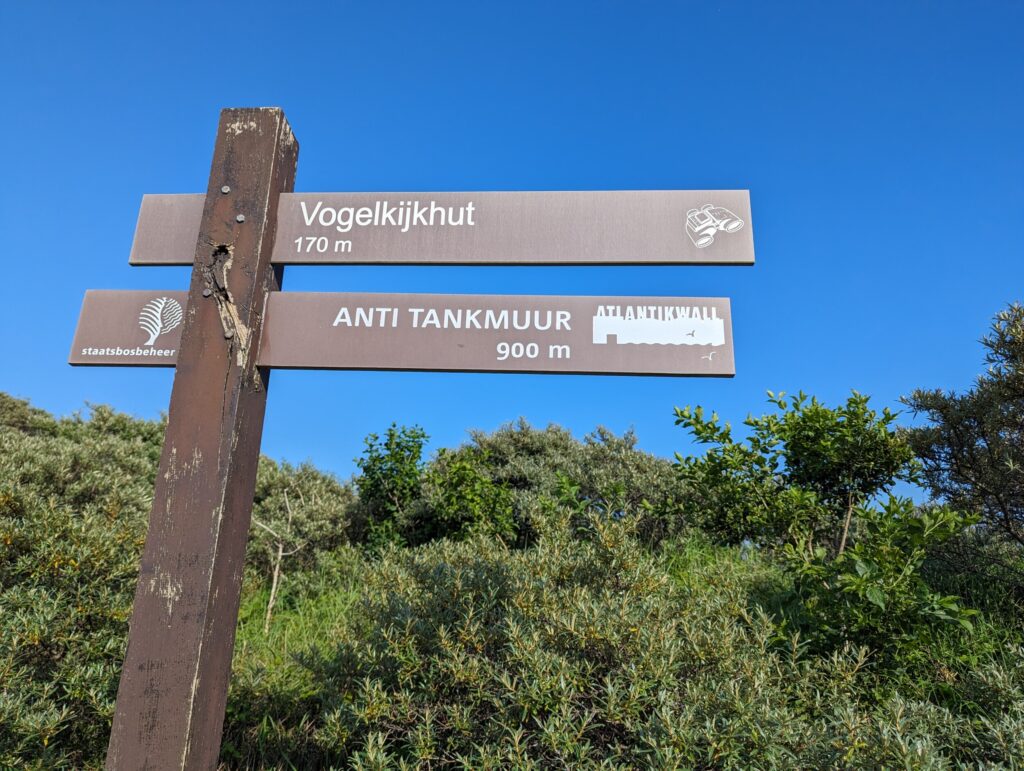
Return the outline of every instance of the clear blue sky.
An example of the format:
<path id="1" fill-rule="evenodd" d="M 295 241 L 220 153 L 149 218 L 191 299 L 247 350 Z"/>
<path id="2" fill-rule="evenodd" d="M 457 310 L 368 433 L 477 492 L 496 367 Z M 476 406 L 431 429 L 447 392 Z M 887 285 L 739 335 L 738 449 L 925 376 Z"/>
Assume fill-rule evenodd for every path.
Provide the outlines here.
<path id="1" fill-rule="evenodd" d="M 689 445 L 672 420 L 672 406 L 702 402 L 735 422 L 764 407 L 764 390 L 806 390 L 834 403 L 855 387 L 887 406 L 917 386 L 964 388 L 982 368 L 979 340 L 997 309 L 1024 297 L 1024 4 L 1019 2 L 677 3 L 617 2 L 365 2 L 127 3 L 3 3 L 0 13 L 4 106 L 0 238 L 4 267 L 0 299 L 0 388 L 63 415 L 95 402 L 151 418 L 167 406 L 172 370 L 72 369 L 65 363 L 83 292 L 88 288 L 186 288 L 185 268 L 129 268 L 127 258 L 141 194 L 204 191 L 221 106 L 283 106 L 301 144 L 297 191 L 750 188 L 758 265 L 750 267 L 407 268 L 335 267 L 287 269 L 285 287 L 303 290 L 729 296 L 733 301 L 738 376 L 734 380 L 417 373 L 277 372 L 270 391 L 263 451 L 295 462 L 307 459 L 347 477 L 366 434 L 394 422 L 423 425 L 434 447 L 459 444 L 468 428 L 492 429 L 521 415 L 538 426 L 555 421 L 582 435 L 601 423 L 618 432 L 635 426 L 643 448 L 666 456 Z"/>

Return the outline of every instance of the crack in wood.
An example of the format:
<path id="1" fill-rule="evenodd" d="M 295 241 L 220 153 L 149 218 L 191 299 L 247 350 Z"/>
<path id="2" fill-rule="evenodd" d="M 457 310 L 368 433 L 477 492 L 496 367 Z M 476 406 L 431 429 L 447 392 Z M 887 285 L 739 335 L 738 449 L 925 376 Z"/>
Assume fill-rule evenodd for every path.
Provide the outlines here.
<path id="1" fill-rule="evenodd" d="M 229 286 L 229 276 L 234 260 L 232 245 L 219 244 L 214 250 L 212 256 L 212 264 L 202 266 L 203 277 L 207 288 L 211 290 L 217 309 L 225 339 L 229 340 L 229 347 L 234 348 L 236 365 L 243 370 L 248 359 L 251 338 L 250 329 L 242 320 Z"/>

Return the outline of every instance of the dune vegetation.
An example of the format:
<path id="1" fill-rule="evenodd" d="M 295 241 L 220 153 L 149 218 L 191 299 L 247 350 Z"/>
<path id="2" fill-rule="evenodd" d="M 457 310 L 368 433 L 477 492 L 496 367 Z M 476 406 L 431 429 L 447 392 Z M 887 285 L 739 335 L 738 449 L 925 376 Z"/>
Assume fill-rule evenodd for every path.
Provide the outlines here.
<path id="1" fill-rule="evenodd" d="M 222 752 L 225 768 L 891 768 L 1021 767 L 1024 757 L 1024 308 L 1012 306 L 998 315 L 984 341 L 987 370 L 968 392 L 919 391 L 905 399 L 919 427 L 901 428 L 901 418 L 856 393 L 833 407 L 806 395 L 770 394 L 766 412 L 732 428 L 701 407 L 678 407 L 679 437 L 697 440 L 701 453 L 668 461 L 638 450 L 636 437 L 599 430 L 580 440 L 555 425 L 540 430 L 519 421 L 427 457 L 423 430 L 395 425 L 367 438 L 355 478 L 343 482 L 310 466 L 260 460 Z M 98 768 L 103 762 L 164 426 L 95 405 L 86 414 L 59 418 L 0 393 L 0 768 Z M 920 484 L 934 502 L 923 506 L 891 495 L 900 481 Z"/>

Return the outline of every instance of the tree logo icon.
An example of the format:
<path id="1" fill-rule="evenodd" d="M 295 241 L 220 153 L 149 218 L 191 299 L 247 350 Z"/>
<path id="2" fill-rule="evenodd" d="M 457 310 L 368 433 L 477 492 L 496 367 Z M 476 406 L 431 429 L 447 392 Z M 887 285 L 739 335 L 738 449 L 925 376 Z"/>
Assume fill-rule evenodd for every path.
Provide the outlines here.
<path id="1" fill-rule="evenodd" d="M 181 304 L 173 298 L 165 297 L 160 297 L 152 300 L 145 305 L 139 315 L 139 326 L 150 336 L 144 345 L 152 346 L 159 336 L 178 327 L 183 322 L 183 310 Z"/>
<path id="2" fill-rule="evenodd" d="M 687 213 L 686 229 L 691 241 L 699 248 L 704 248 L 712 244 L 718 232 L 734 233 L 744 227 L 744 221 L 730 210 L 710 204 L 706 204 L 699 209 L 690 209 Z"/>

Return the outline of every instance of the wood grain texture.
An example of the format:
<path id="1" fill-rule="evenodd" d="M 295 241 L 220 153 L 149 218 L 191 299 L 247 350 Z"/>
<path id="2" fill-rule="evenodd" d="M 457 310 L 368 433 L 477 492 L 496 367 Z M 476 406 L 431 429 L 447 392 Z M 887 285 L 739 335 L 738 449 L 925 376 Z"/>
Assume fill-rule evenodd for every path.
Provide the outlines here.
<path id="1" fill-rule="evenodd" d="M 220 747 L 245 552 L 265 408 L 268 372 L 256 366 L 267 293 L 280 287 L 280 273 L 270 263 L 279 194 L 293 190 L 298 147 L 283 113 L 275 108 L 224 110 L 221 115 L 194 262 L 152 512 L 140 571 L 107 759 L 108 769 L 215 769 Z"/>

